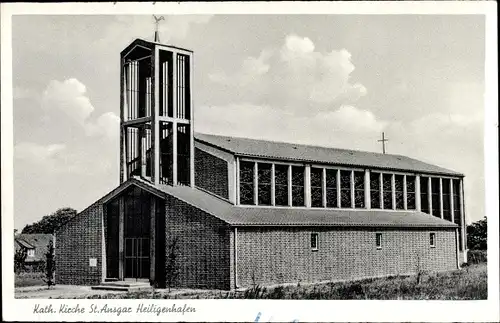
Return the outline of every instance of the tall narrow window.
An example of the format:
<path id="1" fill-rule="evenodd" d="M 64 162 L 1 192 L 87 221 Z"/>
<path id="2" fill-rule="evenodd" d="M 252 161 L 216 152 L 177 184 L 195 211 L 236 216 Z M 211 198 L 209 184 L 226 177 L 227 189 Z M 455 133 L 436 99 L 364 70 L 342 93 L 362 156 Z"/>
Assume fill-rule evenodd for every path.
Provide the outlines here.
<path id="1" fill-rule="evenodd" d="M 323 207 L 323 191 L 322 187 L 323 179 L 323 169 L 321 168 L 311 168 L 311 206 L 314 207 Z"/>
<path id="2" fill-rule="evenodd" d="M 326 169 L 326 193 L 327 207 L 333 207 L 338 208 L 339 206 L 337 200 L 338 202 L 337 181 L 337 173 L 338 171 L 334 169 Z"/>
<path id="3" fill-rule="evenodd" d="M 420 181 L 421 185 L 420 184 L 421 194 L 421 210 L 422 212 L 430 214 L 430 210 L 429 199 L 428 201 L 429 195 L 428 184 L 429 178 L 427 177 L 421 177 Z"/>
<path id="4" fill-rule="evenodd" d="M 311 233 L 311 250 L 315 251 L 319 249 L 318 233 Z"/>
<path id="5" fill-rule="evenodd" d="M 407 197 L 407 208 L 408 210 L 412 210 L 416 209 L 415 188 L 415 183 L 416 177 L 414 176 L 407 176 L 406 178 L 407 192 L 406 191 Z"/>
<path id="6" fill-rule="evenodd" d="M 463 247 L 462 234 L 463 236 L 462 227 L 462 222 L 460 208 L 461 210 L 460 197 L 460 180 L 458 179 L 453 179 L 453 198 L 454 204 L 453 202 L 454 222 L 455 224 L 459 225 L 459 250 L 463 252 Z"/>
<path id="7" fill-rule="evenodd" d="M 431 182 L 432 202 L 432 214 L 437 217 L 441 217 L 440 204 L 440 196 L 441 192 L 440 191 L 439 178 L 437 178 L 433 177 L 432 179 L 431 177 Z"/>
<path id="8" fill-rule="evenodd" d="M 160 183 L 165 184 L 173 184 L 173 123 L 161 122 L 159 123 L 160 131 L 160 150 L 159 155 L 160 163 Z"/>
<path id="9" fill-rule="evenodd" d="M 190 82 L 189 75 L 189 56 L 181 54 L 177 54 L 177 59 L 177 117 L 183 119 L 189 119 L 190 99 L 189 86 Z"/>
<path id="10" fill-rule="evenodd" d="M 190 144 L 190 132 L 189 125 L 178 125 L 177 140 L 177 170 L 178 174 L 177 178 L 179 184 L 184 185 L 190 185 Z"/>
<path id="11" fill-rule="evenodd" d="M 351 198 L 351 171 L 343 170 L 341 170 L 340 173 L 341 196 L 341 207 L 344 208 L 350 208 L 352 207 Z"/>
<path id="12" fill-rule="evenodd" d="M 380 173 L 371 172 L 370 177 L 370 191 L 371 197 L 370 195 L 371 203 L 371 208 L 378 209 L 382 208 L 381 207 L 380 198 Z"/>
<path id="13" fill-rule="evenodd" d="M 173 98 L 172 94 L 174 90 L 173 89 L 173 71 L 172 66 L 173 58 L 172 53 L 164 50 L 159 50 L 159 59 L 160 63 L 159 76 L 159 115 L 173 117 Z"/>
<path id="14" fill-rule="evenodd" d="M 386 209 L 391 209 L 393 208 L 392 199 L 392 174 L 383 174 L 383 208 Z"/>
<path id="15" fill-rule="evenodd" d="M 365 207 L 364 194 L 365 190 L 364 185 L 364 179 L 365 173 L 360 171 L 355 171 L 354 174 L 354 179 L 355 199 L 355 207 L 358 208 L 363 208 Z"/>
<path id="16" fill-rule="evenodd" d="M 241 161 L 240 164 L 240 204 L 250 205 L 254 204 L 254 162 L 249 162 Z"/>
<path id="17" fill-rule="evenodd" d="M 435 247 L 435 233 L 430 233 L 429 236 L 430 247 Z"/>
<path id="18" fill-rule="evenodd" d="M 271 205 L 271 171 L 272 165 L 265 163 L 258 163 L 258 205 Z"/>
<path id="19" fill-rule="evenodd" d="M 143 145 L 143 153 L 145 156 L 145 164 L 146 162 L 145 169 L 145 176 L 147 177 L 151 177 L 151 167 L 152 163 L 151 156 L 151 129 L 147 129 L 143 130 L 143 135 L 145 139 Z"/>
<path id="20" fill-rule="evenodd" d="M 141 139 L 139 135 L 139 129 L 132 127 L 127 127 L 126 130 L 127 139 L 126 156 L 127 173 L 129 177 L 132 176 L 141 176 L 141 162 L 140 158 L 141 154 L 139 147 L 141 146 L 139 142 Z"/>
<path id="21" fill-rule="evenodd" d="M 451 198 L 450 193 L 450 179 L 443 178 L 442 181 L 442 185 L 443 193 L 442 191 L 443 211 L 443 218 L 446 220 L 451 221 L 451 213 L 450 206 L 451 208 L 450 201 Z"/>
<path id="22" fill-rule="evenodd" d="M 150 53 L 140 54 L 139 55 L 131 53 L 126 60 L 124 67 L 124 95 L 126 110 L 124 113 L 125 120 L 130 120 L 143 117 L 147 117 L 151 115 L 152 92 L 151 75 L 151 61 L 147 58 Z M 134 55 L 134 59 L 130 58 Z"/>
<path id="23" fill-rule="evenodd" d="M 382 247 L 382 233 L 376 233 L 376 247 L 377 249 L 381 249 Z"/>
<path id="24" fill-rule="evenodd" d="M 305 205 L 304 196 L 304 167 L 302 166 L 292 166 L 292 205 L 295 206 L 303 206 Z"/>
<path id="25" fill-rule="evenodd" d="M 280 206 L 289 206 L 288 195 L 288 171 L 289 165 L 284 165 L 276 164 L 275 167 L 275 205 Z"/>
<path id="26" fill-rule="evenodd" d="M 395 189 L 396 205 L 396 209 L 400 210 L 404 209 L 404 176 L 402 175 L 395 175 Z"/>

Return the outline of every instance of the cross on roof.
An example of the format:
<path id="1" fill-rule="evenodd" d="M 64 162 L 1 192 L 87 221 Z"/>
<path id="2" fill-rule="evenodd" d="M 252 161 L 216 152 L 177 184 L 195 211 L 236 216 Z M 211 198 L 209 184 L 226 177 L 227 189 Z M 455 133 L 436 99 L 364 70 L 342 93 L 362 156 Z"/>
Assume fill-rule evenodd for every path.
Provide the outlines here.
<path id="1" fill-rule="evenodd" d="M 378 142 L 382 142 L 383 154 L 387 153 L 386 152 L 385 144 L 388 140 L 389 139 L 385 138 L 385 134 L 386 133 L 382 132 L 382 139 L 380 140 L 378 140 Z"/>

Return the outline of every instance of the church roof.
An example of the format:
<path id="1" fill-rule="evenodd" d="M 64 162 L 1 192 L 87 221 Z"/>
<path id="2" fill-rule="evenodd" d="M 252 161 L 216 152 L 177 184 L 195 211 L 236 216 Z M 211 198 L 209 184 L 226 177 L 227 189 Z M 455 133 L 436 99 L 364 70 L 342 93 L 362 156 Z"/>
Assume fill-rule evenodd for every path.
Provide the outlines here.
<path id="1" fill-rule="evenodd" d="M 401 155 L 384 154 L 371 152 L 333 148 L 290 143 L 261 140 L 246 138 L 222 136 L 197 133 L 194 138 L 199 142 L 212 146 L 239 156 L 275 159 L 294 161 L 322 163 L 347 166 L 376 168 L 388 170 L 399 170 L 444 175 L 463 176 L 463 174 L 444 168 Z"/>
<path id="2" fill-rule="evenodd" d="M 233 226 L 327 226 L 350 227 L 386 227 L 409 228 L 413 227 L 428 228 L 448 227 L 453 228 L 458 226 L 453 223 L 421 212 L 413 211 L 367 210 L 330 209 L 322 208 L 309 208 L 236 206 L 224 200 L 198 189 L 185 186 L 156 185 L 138 178 L 133 178 L 122 184 L 120 192 L 131 185 L 136 185 L 161 197 L 169 195 L 197 208 Z M 114 195 L 119 194 L 118 190 Z"/>

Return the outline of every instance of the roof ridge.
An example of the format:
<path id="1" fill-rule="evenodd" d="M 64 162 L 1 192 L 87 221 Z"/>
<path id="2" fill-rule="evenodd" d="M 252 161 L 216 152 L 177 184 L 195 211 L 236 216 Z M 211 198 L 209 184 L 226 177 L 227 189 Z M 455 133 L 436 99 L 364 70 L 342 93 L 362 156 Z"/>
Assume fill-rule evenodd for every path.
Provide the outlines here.
<path id="1" fill-rule="evenodd" d="M 330 146 L 325 146 L 309 144 L 292 142 L 261 139 L 246 137 L 233 136 L 225 135 L 221 135 L 205 133 L 198 132 L 194 134 L 195 139 L 197 134 L 202 135 L 226 138 L 230 138 L 248 140 L 252 140 L 264 142 L 269 142 L 279 144 L 283 144 L 303 146 L 315 148 L 333 149 L 338 150 L 349 152 L 357 152 L 374 154 L 388 156 L 396 156 L 400 157 L 411 158 L 404 155 L 396 154 L 385 154 L 377 152 L 367 151 L 369 150 L 351 149 L 341 148 Z M 204 140 L 199 138 L 198 138 L 200 140 Z"/>
<path id="2" fill-rule="evenodd" d="M 337 161 L 341 164 L 356 166 L 368 166 L 391 169 L 402 170 L 409 170 L 408 166 L 413 169 L 417 163 L 421 165 L 419 171 L 424 173 L 449 174 L 456 176 L 464 176 L 463 173 L 438 165 L 433 164 L 431 161 L 426 161 L 400 154 L 386 154 L 364 150 L 332 147 L 309 144 L 243 137 L 196 132 L 195 135 L 195 140 L 201 143 L 210 145 L 214 147 L 237 155 L 248 156 L 293 159 L 310 161 L 319 160 L 318 158 L 310 157 L 313 154 L 332 155 L 351 155 L 350 159 L 357 158 L 359 159 L 353 163 L 347 158 L 342 158 L 348 162 Z M 276 149 L 280 150 L 281 154 L 276 155 L 272 152 L 265 153 L 261 151 L 266 144 L 277 145 Z M 255 143 L 245 147 L 245 141 Z M 297 153 L 292 152 L 291 146 L 297 149 Z M 327 163 L 331 161 L 321 160 Z M 386 166 L 385 162 L 391 164 Z M 402 162 L 403 166 L 397 164 Z M 409 166 L 405 164 L 414 164 Z"/>

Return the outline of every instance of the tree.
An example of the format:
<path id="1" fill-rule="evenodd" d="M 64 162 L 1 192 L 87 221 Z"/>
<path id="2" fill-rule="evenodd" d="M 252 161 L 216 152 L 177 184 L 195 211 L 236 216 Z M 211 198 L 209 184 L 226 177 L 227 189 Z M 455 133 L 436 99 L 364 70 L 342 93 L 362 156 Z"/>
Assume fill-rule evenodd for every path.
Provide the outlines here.
<path id="1" fill-rule="evenodd" d="M 51 234 L 58 228 L 65 223 L 73 218 L 77 214 L 77 210 L 67 207 L 59 209 L 55 212 L 49 215 L 44 216 L 41 220 L 30 225 L 25 226 L 22 231 L 23 234 L 42 233 L 47 234 Z"/>
<path id="2" fill-rule="evenodd" d="M 178 236 L 171 241 L 168 247 L 168 254 L 166 268 L 166 281 L 168 289 L 170 293 L 171 288 L 175 283 L 179 274 L 178 253 L 179 253 L 178 246 Z"/>
<path id="3" fill-rule="evenodd" d="M 54 256 L 54 249 L 52 240 L 49 242 L 47 251 L 46 256 L 45 271 L 46 277 L 44 280 L 50 290 L 51 286 L 55 285 L 54 278 L 55 267 Z"/>
<path id="4" fill-rule="evenodd" d="M 15 252 L 14 257 L 14 267 L 15 273 L 19 273 L 25 270 L 25 260 L 27 256 L 27 252 L 25 248 L 20 248 Z"/>
<path id="5" fill-rule="evenodd" d="M 483 219 L 473 223 L 467 226 L 467 245 L 468 249 L 475 250 L 487 250 L 487 219 L 485 216 Z"/>

